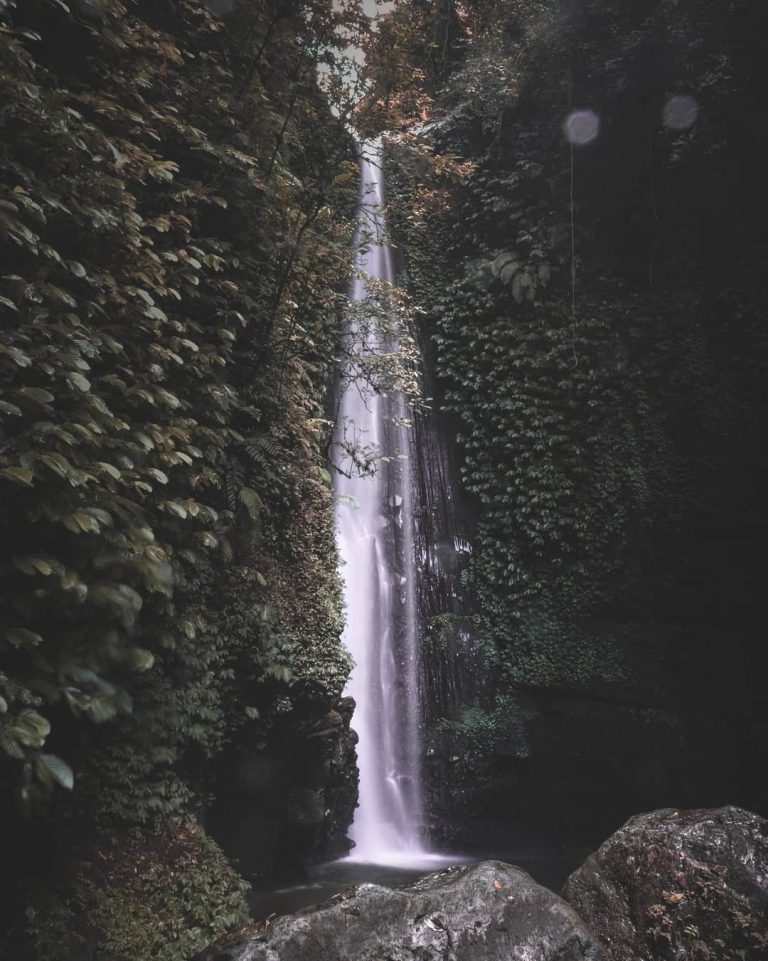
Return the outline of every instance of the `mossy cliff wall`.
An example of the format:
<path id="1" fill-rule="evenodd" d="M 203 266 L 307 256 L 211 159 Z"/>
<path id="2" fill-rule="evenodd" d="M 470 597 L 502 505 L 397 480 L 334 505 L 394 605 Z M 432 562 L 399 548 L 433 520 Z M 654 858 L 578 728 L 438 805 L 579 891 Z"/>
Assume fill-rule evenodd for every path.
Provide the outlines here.
<path id="1" fill-rule="evenodd" d="M 405 282 L 423 313 L 422 328 L 435 381 L 435 404 L 456 426 L 462 486 L 476 516 L 473 556 L 464 576 L 463 607 L 475 646 L 493 665 L 487 688 L 429 720 L 438 833 L 474 848 L 497 849 L 538 826 L 554 839 L 605 834 L 632 812 L 657 806 L 738 803 L 763 811 L 768 803 L 760 768 L 768 743 L 762 698 L 766 680 L 764 557 L 767 470 L 766 185 L 762 164 L 768 146 L 765 12 L 759 3 L 585 3 L 475 3 L 458 5 L 447 24 L 442 72 L 392 75 L 378 63 L 382 116 L 400 127 L 388 139 L 390 200 Z M 418 58 L 422 41 L 408 26 L 409 3 L 401 3 L 388 36 L 400 38 L 389 62 Z M 590 143 L 570 145 L 563 124 L 573 111 L 590 111 L 600 130 Z"/>
<path id="2" fill-rule="evenodd" d="M 240 869 L 254 874 L 343 849 L 355 799 L 354 749 L 349 731 L 350 705 L 338 702 L 350 664 L 340 645 L 341 606 L 326 455 L 325 406 L 347 273 L 358 170 L 351 145 L 317 84 L 317 57 L 336 43 L 331 12 L 263 2 L 201 3 L 194 0 L 0 0 L 0 494 L 0 836 L 7 886 L 0 911 L 13 957 L 183 959 L 244 917 L 243 881 L 199 825 L 204 824 L 237 856 L 242 847 L 220 829 L 243 814 L 269 827 Z"/>

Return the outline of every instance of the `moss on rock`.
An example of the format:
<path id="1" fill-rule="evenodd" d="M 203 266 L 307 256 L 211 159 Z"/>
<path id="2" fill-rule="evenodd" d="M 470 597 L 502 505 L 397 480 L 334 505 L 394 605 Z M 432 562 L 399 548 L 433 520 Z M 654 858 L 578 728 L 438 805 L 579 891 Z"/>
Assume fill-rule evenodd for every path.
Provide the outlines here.
<path id="1" fill-rule="evenodd" d="M 103 835 L 66 870 L 64 887 L 46 886 L 38 899 L 32 895 L 26 911 L 34 956 L 49 961 L 104 961 L 108 958 L 130 961 L 184 961 L 229 929 L 244 925 L 249 919 L 244 895 L 248 888 L 218 848 L 197 822 L 188 818 L 166 818 L 147 830 L 134 829 L 126 835 Z"/>

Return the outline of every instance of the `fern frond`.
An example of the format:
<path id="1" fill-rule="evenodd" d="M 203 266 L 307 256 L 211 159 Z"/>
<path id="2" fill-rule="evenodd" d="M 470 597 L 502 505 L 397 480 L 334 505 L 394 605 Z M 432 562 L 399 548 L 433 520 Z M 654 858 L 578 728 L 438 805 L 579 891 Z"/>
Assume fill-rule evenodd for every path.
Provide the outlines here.
<path id="1" fill-rule="evenodd" d="M 240 488 L 238 499 L 245 508 L 251 520 L 257 522 L 264 508 L 264 503 L 256 491 L 247 487 Z"/>
<path id="2" fill-rule="evenodd" d="M 239 493 L 244 483 L 245 475 L 245 471 L 243 466 L 236 456 L 231 455 L 226 470 L 224 480 L 224 488 L 228 507 L 232 512 L 236 511 L 237 507 Z"/>
<path id="3" fill-rule="evenodd" d="M 268 467 L 273 466 L 273 462 L 279 458 L 286 455 L 280 446 L 273 438 L 268 435 L 262 435 L 252 438 L 246 438 L 243 443 L 243 449 L 251 461 L 263 467 Z"/>

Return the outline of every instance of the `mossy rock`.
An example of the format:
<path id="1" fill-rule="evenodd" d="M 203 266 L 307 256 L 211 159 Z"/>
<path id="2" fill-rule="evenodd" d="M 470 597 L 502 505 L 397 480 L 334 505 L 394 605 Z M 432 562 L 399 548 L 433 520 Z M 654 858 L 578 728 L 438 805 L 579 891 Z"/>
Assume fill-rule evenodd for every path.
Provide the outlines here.
<path id="1" fill-rule="evenodd" d="M 27 908 L 28 932 L 32 945 L 32 958 L 50 961 L 183 961 L 224 933 L 249 921 L 244 897 L 247 887 L 223 854 L 195 820 L 187 818 L 169 818 L 158 822 L 148 831 L 132 830 L 128 835 L 104 834 L 61 875 L 61 891 L 45 895 L 40 903 Z"/>

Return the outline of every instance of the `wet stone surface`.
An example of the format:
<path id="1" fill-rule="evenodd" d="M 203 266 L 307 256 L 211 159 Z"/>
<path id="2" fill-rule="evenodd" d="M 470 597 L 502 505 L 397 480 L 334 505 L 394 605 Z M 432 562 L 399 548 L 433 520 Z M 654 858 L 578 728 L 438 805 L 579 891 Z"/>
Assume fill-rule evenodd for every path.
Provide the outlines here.
<path id="1" fill-rule="evenodd" d="M 683 811 L 666 809 L 636 816 L 610 837 L 567 881 L 562 893 L 604 945 L 609 961 L 764 961 L 768 958 L 768 820 L 732 806 L 718 809 Z"/>
<path id="2" fill-rule="evenodd" d="M 196 961 L 396 961 L 605 961 L 603 950 L 573 910 L 555 894 L 535 883 L 525 872 L 496 860 L 460 867 L 427 876 L 409 887 L 394 890 L 366 883 L 347 896 L 340 896 L 325 905 L 275 920 L 264 932 L 235 936 L 209 948 Z"/>

